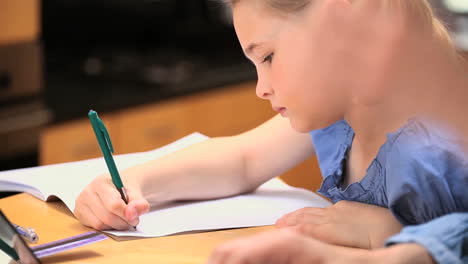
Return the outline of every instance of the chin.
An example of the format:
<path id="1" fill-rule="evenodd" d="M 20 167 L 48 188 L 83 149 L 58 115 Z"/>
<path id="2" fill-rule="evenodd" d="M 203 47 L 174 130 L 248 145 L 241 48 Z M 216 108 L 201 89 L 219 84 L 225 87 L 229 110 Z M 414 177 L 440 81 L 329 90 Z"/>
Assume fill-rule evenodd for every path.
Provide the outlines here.
<path id="1" fill-rule="evenodd" d="M 311 131 L 316 130 L 309 125 L 311 124 L 307 124 L 304 122 L 300 122 L 296 120 L 289 118 L 290 124 L 292 128 L 296 131 L 300 133 L 308 133 Z"/>
<path id="2" fill-rule="evenodd" d="M 289 118 L 290 124 L 292 128 L 296 131 L 300 133 L 308 133 L 312 131 L 325 128 L 331 125 L 340 120 L 341 119 L 326 120 L 328 121 L 307 119 L 308 120 L 300 119 L 294 119 L 290 117 Z"/>

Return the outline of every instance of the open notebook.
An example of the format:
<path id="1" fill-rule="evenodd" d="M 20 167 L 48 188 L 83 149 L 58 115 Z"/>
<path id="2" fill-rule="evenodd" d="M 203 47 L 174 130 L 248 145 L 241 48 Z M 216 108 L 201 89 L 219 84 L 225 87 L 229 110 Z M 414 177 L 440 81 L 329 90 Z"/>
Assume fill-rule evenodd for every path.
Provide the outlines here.
<path id="1" fill-rule="evenodd" d="M 175 203 L 153 208 L 150 212 L 142 216 L 136 231 L 111 231 L 107 233 L 117 236 L 158 237 L 182 232 L 269 225 L 274 224 L 277 219 L 287 213 L 305 207 L 324 207 L 329 205 L 330 203 L 316 194 L 306 190 L 289 186 L 278 179 L 272 179 L 261 186 L 253 193 L 213 200 Z M 84 187 L 98 175 L 108 172 L 103 158 L 88 160 L 0 172 L 0 191 L 12 191 L 27 192 L 44 201 L 48 201 L 57 198 L 63 201 L 68 208 L 73 212 L 76 198 Z M 193 133 L 165 146 L 151 151 L 114 156 L 117 167 L 121 170 L 162 156 L 207 139 L 203 134 Z"/>

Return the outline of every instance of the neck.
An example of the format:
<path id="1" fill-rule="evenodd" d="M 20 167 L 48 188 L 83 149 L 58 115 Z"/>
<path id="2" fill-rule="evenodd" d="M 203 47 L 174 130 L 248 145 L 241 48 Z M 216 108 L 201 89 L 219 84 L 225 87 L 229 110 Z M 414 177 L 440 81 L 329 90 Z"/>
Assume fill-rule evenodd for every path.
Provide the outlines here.
<path id="1" fill-rule="evenodd" d="M 468 99 L 468 79 L 466 73 L 467 68 L 460 61 L 450 56 L 442 49 L 435 47 L 441 43 L 434 43 L 432 47 L 426 42 L 420 42 L 415 48 L 406 50 L 406 58 L 393 66 L 398 70 L 390 71 L 386 68 L 389 74 L 379 86 L 384 93 L 380 100 L 376 100 L 369 104 L 358 101 L 352 104 L 345 118 L 355 132 L 355 139 L 353 145 L 361 155 L 364 163 L 375 157 L 378 150 L 385 141 L 387 133 L 396 131 L 412 116 L 423 116 L 439 120 L 460 130 L 463 135 L 468 135 L 468 117 L 466 107 Z"/>
<path id="2" fill-rule="evenodd" d="M 459 130 L 456 132 L 461 134 L 459 136 L 468 135 L 468 117 L 467 113 L 468 91 L 468 77 L 467 73 L 468 69 L 468 62 L 460 60 L 456 63 L 448 63 L 442 64 L 426 76 L 427 87 L 430 87 L 430 92 L 424 98 L 424 104 L 423 106 L 424 114 L 441 122 L 452 129 Z M 436 71 L 439 73 L 436 75 Z M 429 74 L 435 74 L 433 76 Z"/>

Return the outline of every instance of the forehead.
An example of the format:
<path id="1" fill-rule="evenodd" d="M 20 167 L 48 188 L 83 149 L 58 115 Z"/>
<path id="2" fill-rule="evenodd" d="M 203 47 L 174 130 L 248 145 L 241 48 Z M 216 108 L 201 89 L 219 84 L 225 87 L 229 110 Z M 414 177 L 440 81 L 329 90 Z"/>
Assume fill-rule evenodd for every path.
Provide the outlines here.
<path id="1" fill-rule="evenodd" d="M 233 6 L 233 18 L 235 30 L 243 48 L 245 48 L 253 42 L 264 42 L 271 39 L 287 24 L 289 19 L 287 17 L 275 12 L 267 5 L 267 1 L 261 0 L 254 0 L 242 1 L 238 0 L 235 6 Z"/>

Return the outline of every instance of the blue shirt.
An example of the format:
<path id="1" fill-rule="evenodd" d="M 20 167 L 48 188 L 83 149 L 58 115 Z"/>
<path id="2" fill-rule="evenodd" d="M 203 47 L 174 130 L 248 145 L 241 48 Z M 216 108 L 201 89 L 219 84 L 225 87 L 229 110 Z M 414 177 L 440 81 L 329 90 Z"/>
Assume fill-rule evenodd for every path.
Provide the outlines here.
<path id="1" fill-rule="evenodd" d="M 455 134 L 439 124 L 427 120 L 412 118 L 396 132 L 387 134 L 387 140 L 381 147 L 377 155 L 367 169 L 366 174 L 360 182 L 353 183 L 348 186 L 342 186 L 345 167 L 348 152 L 353 142 L 354 132 L 347 122 L 342 120 L 324 129 L 313 131 L 311 134 L 320 168 L 324 178 L 319 193 L 329 198 L 334 202 L 345 200 L 361 202 L 389 208 L 398 220 L 404 225 L 420 225 L 442 216 L 456 212 L 468 212 L 468 159 L 462 150 Z"/>
<path id="2" fill-rule="evenodd" d="M 389 246 L 400 243 L 416 243 L 426 248 L 435 261 L 442 264 L 468 264 L 468 213 L 453 213 L 448 215 L 437 218 L 424 224 L 405 227 L 400 233 L 389 238 L 386 242 L 386 246 Z"/>

